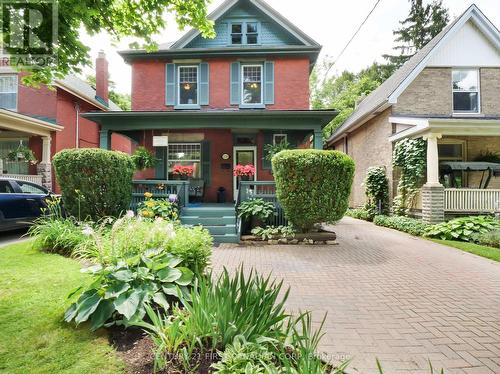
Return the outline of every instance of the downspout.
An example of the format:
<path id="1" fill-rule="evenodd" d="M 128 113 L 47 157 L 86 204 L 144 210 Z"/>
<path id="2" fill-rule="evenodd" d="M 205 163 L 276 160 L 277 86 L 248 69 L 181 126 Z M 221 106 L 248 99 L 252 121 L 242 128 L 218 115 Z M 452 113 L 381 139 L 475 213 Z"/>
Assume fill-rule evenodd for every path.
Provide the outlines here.
<path id="1" fill-rule="evenodd" d="M 79 104 L 80 103 L 76 102 L 74 107 L 76 112 L 76 122 L 75 137 L 76 135 L 75 144 L 75 148 L 79 148 L 79 117 L 80 109 Z"/>

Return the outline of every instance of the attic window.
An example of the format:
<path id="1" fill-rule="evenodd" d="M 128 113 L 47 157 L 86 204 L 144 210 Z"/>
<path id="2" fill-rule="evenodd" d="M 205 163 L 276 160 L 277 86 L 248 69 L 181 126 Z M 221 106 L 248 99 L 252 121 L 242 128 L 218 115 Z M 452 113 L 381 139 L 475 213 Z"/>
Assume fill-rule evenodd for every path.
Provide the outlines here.
<path id="1" fill-rule="evenodd" d="M 235 23 L 231 23 L 230 28 L 230 45 L 240 45 L 244 44 L 249 45 L 254 45 L 258 44 L 259 36 L 259 22 L 237 22 Z"/>
<path id="2" fill-rule="evenodd" d="M 453 104 L 453 113 L 479 113 L 479 73 L 478 69 L 459 69 L 457 70 L 453 70 L 452 74 Z"/>

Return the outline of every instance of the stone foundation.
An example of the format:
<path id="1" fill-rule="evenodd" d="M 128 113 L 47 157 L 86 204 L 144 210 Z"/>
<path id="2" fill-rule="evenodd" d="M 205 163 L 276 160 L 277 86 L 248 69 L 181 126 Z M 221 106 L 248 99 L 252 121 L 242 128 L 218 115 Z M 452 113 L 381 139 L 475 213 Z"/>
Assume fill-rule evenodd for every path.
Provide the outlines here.
<path id="1" fill-rule="evenodd" d="M 432 186 L 424 185 L 422 188 L 422 218 L 424 222 L 432 224 L 439 223 L 444 221 L 444 188 L 442 185 Z"/>
<path id="2" fill-rule="evenodd" d="M 44 162 L 37 164 L 37 174 L 41 176 L 42 176 L 42 185 L 46 188 L 50 190 L 52 190 L 52 171 L 51 164 L 49 163 L 42 163 Z"/>

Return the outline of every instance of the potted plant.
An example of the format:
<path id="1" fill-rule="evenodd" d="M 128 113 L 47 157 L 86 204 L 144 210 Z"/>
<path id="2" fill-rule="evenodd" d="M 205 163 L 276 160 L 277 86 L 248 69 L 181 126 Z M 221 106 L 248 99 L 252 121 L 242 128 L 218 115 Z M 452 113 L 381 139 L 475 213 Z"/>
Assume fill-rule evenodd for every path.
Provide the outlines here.
<path id="1" fill-rule="evenodd" d="M 144 147 L 140 146 L 137 147 L 132 156 L 133 161 L 137 170 L 143 170 L 151 168 L 154 168 L 157 164 L 159 160 L 147 149 Z"/>
<path id="2" fill-rule="evenodd" d="M 237 188 L 239 188 L 240 181 L 249 181 L 255 175 L 256 169 L 254 165 L 250 164 L 244 165 L 238 164 L 234 167 L 233 174 L 233 175 L 237 177 Z"/>
<path id="3" fill-rule="evenodd" d="M 274 213 L 275 208 L 273 202 L 266 201 L 261 198 L 256 198 L 254 199 L 246 200 L 241 203 L 238 208 L 238 214 L 245 224 L 246 231 L 249 231 L 253 228 L 264 225 Z M 248 229 L 248 223 L 250 223 L 250 229 Z"/>
<path id="4" fill-rule="evenodd" d="M 182 180 L 186 180 L 193 175 L 194 170 L 193 166 L 176 164 L 176 165 L 173 166 L 172 171 L 173 175 L 178 179 Z"/>

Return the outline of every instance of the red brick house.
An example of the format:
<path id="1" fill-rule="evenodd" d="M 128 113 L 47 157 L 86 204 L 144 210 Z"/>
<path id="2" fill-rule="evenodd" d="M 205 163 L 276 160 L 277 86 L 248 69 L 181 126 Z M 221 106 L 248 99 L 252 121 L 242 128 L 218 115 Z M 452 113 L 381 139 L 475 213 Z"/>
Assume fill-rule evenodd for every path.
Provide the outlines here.
<path id="1" fill-rule="evenodd" d="M 96 89 L 75 76 L 68 76 L 63 79 L 55 81 L 50 87 L 44 86 L 37 88 L 29 87 L 22 84 L 23 74 L 9 68 L 3 69 L 0 73 L 0 174 L 40 183 L 51 189 L 56 189 L 55 182 L 52 177 L 51 157 L 64 148 L 99 147 L 99 125 L 80 114 L 92 111 L 122 110 L 108 98 L 108 77 L 107 62 L 103 53 L 96 59 Z M 21 145 L 27 146 L 32 150 L 38 163 L 31 164 L 22 160 L 8 160 L 7 155 Z M 128 139 L 115 137 L 113 148 L 129 152 L 132 144 Z"/>
<path id="2" fill-rule="evenodd" d="M 238 164 L 253 164 L 256 168 L 256 181 L 272 181 L 271 164 L 264 159 L 264 146 L 286 140 L 294 147 L 323 147 L 322 129 L 335 115 L 335 111 L 317 111 L 309 109 L 309 76 L 322 47 L 262 0 L 227 0 L 209 16 L 214 22 L 217 35 L 214 39 L 204 39 L 197 30 L 191 30 L 175 42 L 161 45 L 155 53 L 142 50 L 129 50 L 119 53 L 132 68 L 132 112 L 86 113 L 85 117 L 101 124 L 101 147 L 109 149 L 111 133 L 124 134 L 151 150 L 160 161 L 156 169 L 147 170 L 135 176 L 144 180 L 168 181 L 173 180 L 172 167 L 178 164 L 194 166 L 193 179 L 201 180 L 204 187 L 203 202 L 210 203 L 217 202 L 217 191 L 222 187 L 226 192 L 226 201 L 236 200 L 236 179 L 233 175 L 233 167 Z"/>

